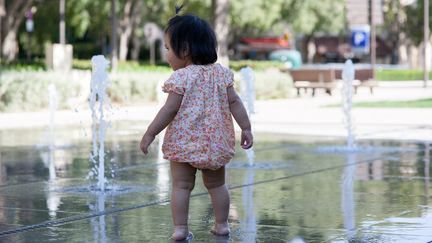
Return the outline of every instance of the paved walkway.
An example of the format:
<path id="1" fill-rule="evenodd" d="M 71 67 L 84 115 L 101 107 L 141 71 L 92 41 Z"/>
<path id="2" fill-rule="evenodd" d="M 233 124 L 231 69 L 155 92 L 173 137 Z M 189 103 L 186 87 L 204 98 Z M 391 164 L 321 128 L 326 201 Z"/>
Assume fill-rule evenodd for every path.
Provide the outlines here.
<path id="1" fill-rule="evenodd" d="M 318 92 L 314 98 L 307 94 L 290 99 L 257 101 L 255 105 L 256 112 L 253 117 L 255 132 L 268 132 L 295 135 L 328 136 L 344 137 L 346 133 L 344 122 L 344 114 L 342 108 L 338 106 L 328 106 L 341 103 L 341 92 L 337 91 L 331 96 Z M 396 139 L 428 141 L 432 140 L 432 107 L 430 108 L 418 108 L 414 109 L 408 108 L 356 108 L 352 109 L 356 138 Z M 357 94 L 353 98 L 354 102 L 365 101 L 413 100 L 425 98 L 432 98 L 432 85 L 428 88 L 422 88 L 422 82 L 381 82 L 379 87 L 375 89 L 372 95 L 367 88 L 360 88 Z M 49 110 L 39 112 L 17 113 L 0 113 L 0 129 L 24 128 L 46 126 L 49 122 Z M 147 103 L 139 106 L 115 107 L 113 111 L 112 120 L 128 120 L 149 122 L 158 111 L 158 105 L 154 103 Z M 57 111 L 55 117 L 55 123 L 64 125 L 69 124 L 91 124 L 90 111 L 86 107 L 81 109 Z"/>

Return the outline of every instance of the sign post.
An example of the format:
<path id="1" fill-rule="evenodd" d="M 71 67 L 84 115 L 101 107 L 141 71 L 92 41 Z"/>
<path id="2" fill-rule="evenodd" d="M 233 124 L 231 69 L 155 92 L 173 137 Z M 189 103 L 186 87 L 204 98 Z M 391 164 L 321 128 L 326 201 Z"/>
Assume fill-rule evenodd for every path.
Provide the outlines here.
<path id="1" fill-rule="evenodd" d="M 360 55 L 369 54 L 370 46 L 370 26 L 368 25 L 358 25 L 354 26 L 351 26 L 351 43 L 352 49 L 355 54 Z"/>

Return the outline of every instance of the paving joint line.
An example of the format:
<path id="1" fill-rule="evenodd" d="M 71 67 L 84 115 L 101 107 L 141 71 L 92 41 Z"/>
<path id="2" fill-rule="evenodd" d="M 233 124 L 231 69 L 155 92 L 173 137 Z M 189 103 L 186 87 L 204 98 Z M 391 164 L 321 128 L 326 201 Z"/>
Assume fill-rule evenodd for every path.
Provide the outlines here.
<path id="1" fill-rule="evenodd" d="M 169 203 L 172 200 L 168 199 L 164 199 L 143 204 L 134 205 L 122 208 L 118 208 L 110 209 L 98 212 L 89 213 L 67 217 L 62 219 L 48 221 L 40 223 L 27 226 L 20 227 L 15 229 L 0 232 L 0 237 L 1 237 L 13 234 L 21 233 L 41 228 L 44 228 L 52 226 L 56 226 L 91 218 L 123 212 L 131 210 Z M 368 163 L 376 160 L 385 158 L 385 156 L 368 159 L 363 161 L 329 167 L 297 174 L 282 177 L 250 183 L 243 184 L 229 187 L 228 190 L 232 190 L 245 187 L 263 184 L 266 183 L 283 180 L 297 177 L 331 170 L 359 164 Z M 189 197 L 197 197 L 205 195 L 208 195 L 208 192 L 202 192 L 193 194 Z"/>

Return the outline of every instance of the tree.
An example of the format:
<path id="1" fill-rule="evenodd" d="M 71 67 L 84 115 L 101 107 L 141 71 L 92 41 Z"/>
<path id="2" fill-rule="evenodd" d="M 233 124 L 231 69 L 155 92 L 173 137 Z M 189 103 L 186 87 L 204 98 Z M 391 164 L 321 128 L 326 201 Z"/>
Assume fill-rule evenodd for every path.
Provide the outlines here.
<path id="1" fill-rule="evenodd" d="M 123 61 L 126 60 L 129 48 L 129 44 L 130 38 L 134 30 L 141 22 L 142 4 L 142 0 L 127 0 L 122 9 L 122 16 L 118 26 L 118 33 L 120 37 L 119 52 L 119 59 Z"/>
<path id="2" fill-rule="evenodd" d="M 260 35 L 265 32 L 282 32 L 282 29 L 280 25 L 284 20 L 281 14 L 283 4 L 287 4 L 297 1 L 289 0 L 275 0 L 271 1 L 265 0 L 238 0 L 230 2 L 230 26 L 234 35 L 251 35 L 253 36 Z"/>
<path id="3" fill-rule="evenodd" d="M 424 21 L 423 15 L 424 9 L 424 2 L 423 0 L 419 0 L 413 4 L 406 6 L 406 15 L 407 17 L 405 27 L 404 25 L 403 30 L 413 42 L 415 45 L 419 45 L 423 40 L 423 28 L 422 28 Z M 432 6 L 430 3 L 429 6 L 429 27 L 432 23 Z"/>
<path id="4" fill-rule="evenodd" d="M 308 54 L 307 47 L 313 36 L 318 33 L 333 34 L 339 35 L 345 28 L 345 14 L 339 14 L 344 12 L 344 0 L 323 0 L 319 1 L 313 0 L 306 0 L 302 1 L 295 1 L 298 3 L 293 3 L 289 5 L 284 5 L 285 7 L 290 6 L 294 7 L 295 11 L 290 10 L 290 18 L 294 32 L 301 33 L 304 35 L 304 39 L 302 47 L 302 52 L 307 58 Z M 283 10 L 287 12 L 287 9 Z"/>
<path id="5" fill-rule="evenodd" d="M 23 20 L 25 16 L 25 12 L 32 6 L 34 0 L 0 0 L 0 25 L 0 44 L 1 42 L 0 51 L 0 56 L 8 62 L 13 61 L 16 57 L 19 51 L 18 46 L 17 37 L 18 29 Z"/>
<path id="6" fill-rule="evenodd" d="M 391 59 L 391 63 L 395 64 L 399 63 L 399 58 L 401 57 L 400 48 L 401 44 L 404 44 L 407 40 L 406 35 L 402 29 L 405 23 L 406 15 L 405 8 L 401 5 L 400 0 L 386 0 L 383 5 L 384 13 L 384 24 L 380 32 L 386 36 L 387 42 L 391 48 L 392 52 Z"/>
<path id="7" fill-rule="evenodd" d="M 229 19 L 228 20 L 229 14 L 229 0 L 212 0 L 213 24 L 214 29 L 216 34 L 216 38 L 218 43 L 218 60 L 222 65 L 228 66 L 229 62 L 228 53 Z"/>

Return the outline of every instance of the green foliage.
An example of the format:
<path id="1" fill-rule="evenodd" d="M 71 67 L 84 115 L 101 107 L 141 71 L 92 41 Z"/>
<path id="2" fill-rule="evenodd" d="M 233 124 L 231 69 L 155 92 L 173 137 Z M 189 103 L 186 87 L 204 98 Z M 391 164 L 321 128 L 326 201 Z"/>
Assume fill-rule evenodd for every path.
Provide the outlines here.
<path id="1" fill-rule="evenodd" d="M 73 69 L 84 70 L 91 70 L 92 68 L 91 60 L 77 59 L 73 59 L 72 66 Z"/>
<path id="2" fill-rule="evenodd" d="M 267 61 L 249 60 L 241 60 L 237 61 L 230 61 L 229 63 L 229 67 L 234 70 L 238 71 L 242 68 L 249 66 L 250 67 L 256 71 L 262 71 L 271 68 L 281 68 L 283 67 L 283 63 L 274 61 Z"/>
<path id="3" fill-rule="evenodd" d="M 4 65 L 0 64 L 0 73 L 6 71 L 41 71 L 45 70 L 45 63 L 40 59 L 35 59 L 37 60 L 33 60 L 31 63 L 25 62 L 18 60 L 12 62 Z"/>
<path id="4" fill-rule="evenodd" d="M 424 17 L 423 19 L 424 13 L 424 1 L 417 1 L 416 3 L 409 5 L 405 7 L 406 11 L 406 16 L 407 16 L 405 25 L 404 26 L 403 31 L 407 33 L 411 40 L 413 40 L 416 45 L 420 44 L 423 40 L 423 31 Z M 430 3 L 429 5 L 429 26 L 431 26 L 432 22 L 432 6 Z"/>
<path id="5" fill-rule="evenodd" d="M 247 33 L 253 35 L 257 35 L 260 33 L 273 29 L 274 25 L 282 19 L 280 14 L 283 0 L 276 0 L 272 1 L 262 0 L 250 0 L 248 1 L 242 0 L 240 1 L 230 1 L 230 20 L 231 28 L 240 30 L 244 33 Z"/>
<path id="6" fill-rule="evenodd" d="M 289 18 L 293 28 L 296 33 L 302 33 L 306 35 L 311 35 L 318 32 L 338 34 L 345 28 L 345 14 L 340 14 L 345 12 L 344 9 L 345 0 L 324 0 L 320 1 L 312 0 L 305 0 L 303 1 L 295 1 L 298 3 L 286 4 L 283 6 L 288 7 L 294 7 L 291 9 L 284 9 L 285 14 L 290 14 Z"/>

